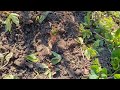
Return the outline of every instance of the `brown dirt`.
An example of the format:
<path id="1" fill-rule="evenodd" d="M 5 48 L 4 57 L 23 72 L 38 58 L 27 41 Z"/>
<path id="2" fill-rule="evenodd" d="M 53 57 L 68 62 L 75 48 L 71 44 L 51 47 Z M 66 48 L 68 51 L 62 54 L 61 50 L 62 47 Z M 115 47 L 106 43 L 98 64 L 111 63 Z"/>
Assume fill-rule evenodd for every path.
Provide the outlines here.
<path id="1" fill-rule="evenodd" d="M 80 47 L 75 40 L 75 38 L 79 35 L 78 26 L 83 19 L 84 15 L 84 12 L 80 11 L 52 11 L 48 16 L 43 22 L 42 24 L 36 23 L 35 18 L 36 16 L 41 14 L 43 12 L 39 11 L 14 11 L 15 13 L 19 13 L 20 17 L 20 24 L 21 26 L 16 28 L 14 24 L 11 33 L 7 32 L 5 32 L 4 26 L 0 26 L 0 41 L 1 45 L 0 50 L 1 53 L 5 53 L 11 51 L 11 49 L 14 54 L 14 55 L 10 60 L 10 61 L 7 66 L 6 66 L 1 70 L 0 71 L 0 79 L 5 74 L 11 73 L 12 74 L 19 77 L 21 79 L 31 79 L 35 78 L 36 73 L 35 71 L 36 69 L 39 73 L 39 74 L 36 78 L 39 79 L 44 79 L 49 78 L 43 74 L 39 69 L 36 64 L 28 62 L 27 60 L 26 62 L 25 56 L 31 53 L 37 52 L 39 53 L 38 57 L 42 60 L 41 61 L 37 63 L 38 65 L 43 62 L 47 64 L 51 64 L 49 62 L 51 58 L 51 52 L 49 51 L 54 51 L 58 53 L 62 56 L 62 60 L 59 64 L 52 66 L 52 71 L 56 72 L 56 74 L 52 76 L 54 77 L 52 78 L 61 79 L 74 79 L 87 78 L 89 71 L 90 61 L 89 61 L 82 57 L 82 52 L 80 48 Z M 48 48 L 49 46 L 51 36 L 50 38 L 51 25 L 56 27 L 58 30 L 57 41 L 52 44 L 52 48 L 50 49 Z M 3 19 L 7 16 L 2 12 L 0 12 L 1 13 L 2 13 L 0 17 Z M 59 71 L 54 71 L 59 68 Z"/>

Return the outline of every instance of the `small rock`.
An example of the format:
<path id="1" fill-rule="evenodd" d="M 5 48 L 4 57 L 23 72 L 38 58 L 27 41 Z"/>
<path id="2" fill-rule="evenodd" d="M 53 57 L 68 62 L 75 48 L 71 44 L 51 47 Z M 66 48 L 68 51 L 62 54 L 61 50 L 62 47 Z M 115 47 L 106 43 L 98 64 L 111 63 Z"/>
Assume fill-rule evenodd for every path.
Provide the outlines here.
<path id="1" fill-rule="evenodd" d="M 64 69 L 63 73 L 65 76 L 69 73 L 65 70 Z"/>
<path id="2" fill-rule="evenodd" d="M 12 66 L 10 67 L 10 71 L 15 72 L 16 72 L 16 68 Z"/>
<path id="3" fill-rule="evenodd" d="M 77 43 L 74 39 L 70 38 L 69 40 L 68 38 L 67 45 L 69 47 L 71 47 L 77 45 Z"/>
<path id="4" fill-rule="evenodd" d="M 66 49 L 66 43 L 62 38 L 58 43 L 58 47 L 62 49 Z"/>
<path id="5" fill-rule="evenodd" d="M 75 72 L 75 74 L 79 76 L 80 74 L 81 76 L 81 70 L 79 69 L 78 68 Z"/>
<path id="6" fill-rule="evenodd" d="M 32 20 L 28 20 L 28 24 L 32 24 L 34 22 Z"/>
<path id="7" fill-rule="evenodd" d="M 33 68 L 33 64 L 28 62 L 25 62 L 25 65 L 29 67 L 31 70 Z"/>
<path id="8" fill-rule="evenodd" d="M 37 51 L 41 51 L 43 48 L 43 46 L 42 45 L 38 45 L 36 48 Z"/>
<path id="9" fill-rule="evenodd" d="M 89 70 L 85 68 L 84 69 L 83 71 L 85 75 L 88 75 L 89 74 Z"/>
<path id="10" fill-rule="evenodd" d="M 18 59 L 14 61 L 14 64 L 21 67 L 22 66 L 23 66 L 25 61 L 23 60 L 25 59 Z"/>
<path id="11" fill-rule="evenodd" d="M 41 52 L 42 55 L 45 56 L 43 55 L 47 55 L 51 54 L 50 49 L 48 47 L 44 47 L 42 51 Z"/>

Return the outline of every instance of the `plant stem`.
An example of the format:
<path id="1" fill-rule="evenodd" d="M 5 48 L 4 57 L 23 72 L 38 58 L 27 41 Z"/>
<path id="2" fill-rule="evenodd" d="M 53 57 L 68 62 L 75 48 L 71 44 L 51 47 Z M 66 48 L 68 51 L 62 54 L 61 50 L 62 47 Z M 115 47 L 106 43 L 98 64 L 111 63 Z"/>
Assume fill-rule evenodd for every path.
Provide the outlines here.
<path id="1" fill-rule="evenodd" d="M 116 70 L 110 77 L 112 77 L 115 73 L 119 71 L 120 69 Z"/>

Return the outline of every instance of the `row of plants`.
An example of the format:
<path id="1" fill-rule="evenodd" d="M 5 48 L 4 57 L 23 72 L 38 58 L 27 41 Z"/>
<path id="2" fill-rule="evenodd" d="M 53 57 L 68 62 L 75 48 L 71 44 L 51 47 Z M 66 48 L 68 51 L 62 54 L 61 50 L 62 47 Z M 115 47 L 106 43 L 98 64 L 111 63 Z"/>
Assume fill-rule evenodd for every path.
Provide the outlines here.
<path id="1" fill-rule="evenodd" d="M 89 80 L 90 79 L 110 79 L 108 78 L 120 79 L 120 40 L 120 30 L 119 26 L 120 20 L 120 12 L 118 11 L 103 11 L 105 12 L 99 11 L 87 11 L 85 16 L 84 18 L 84 22 L 81 23 L 79 27 L 80 32 L 81 34 L 76 40 L 80 45 L 82 48 L 84 52 L 84 56 L 85 56 L 87 60 L 91 60 L 92 64 L 90 70 Z M 104 46 L 107 47 L 107 48 L 111 55 L 110 55 L 111 57 L 110 58 L 113 71 L 109 72 L 108 72 L 107 68 L 101 66 L 98 56 L 99 56 L 99 52 L 102 52 Z M 1 20 L 2 24 L 5 24 L 6 31 L 7 31 L 11 32 L 13 22 L 16 26 L 19 26 L 19 15 L 15 13 L 9 13 L 9 14 L 6 20 L 4 21 Z M 25 59 L 33 63 L 36 63 L 40 61 L 41 60 L 37 57 L 37 53 L 33 53 L 25 57 Z M 52 65 L 55 65 L 61 61 L 62 59 L 61 55 L 57 54 L 57 53 L 52 51 L 52 55 L 54 56 L 51 60 Z M 42 63 L 41 65 L 40 63 L 40 67 L 45 69 L 45 75 L 48 75 L 49 78 L 52 78 L 52 71 L 45 63 Z M 6 66 L 9 61 L 10 57 L 11 59 L 13 55 L 13 53 L 11 52 L 6 55 L 0 54 L 1 61 L 2 59 L 7 60 L 7 63 L 1 67 L 2 70 L 2 67 Z M 42 23 L 43 21 L 47 16 L 50 12 L 51 11 L 45 11 L 41 16 L 37 16 L 36 19 L 39 23 Z M 51 38 L 56 36 L 57 31 L 53 28 L 51 31 Z M 2 78 L 11 78 L 17 78 L 12 75 L 7 75 Z M 37 70 L 36 73 L 38 74 Z"/>
<path id="2" fill-rule="evenodd" d="M 120 12 L 118 11 L 103 11 L 105 12 L 99 11 L 87 11 L 86 16 L 84 18 L 84 22 L 80 24 L 80 28 L 79 29 L 82 34 L 78 37 L 78 41 L 84 48 L 84 54 L 88 60 L 91 60 L 92 62 L 89 78 L 90 79 L 110 79 L 108 78 L 120 79 L 120 45 L 120 30 L 119 26 L 120 20 L 119 22 L 120 16 Z M 103 46 L 106 46 L 109 52 L 111 53 L 110 58 L 113 71 L 109 72 L 108 72 L 107 68 L 101 66 L 101 65 L 98 58 L 99 54 L 99 52 L 103 50 Z"/>

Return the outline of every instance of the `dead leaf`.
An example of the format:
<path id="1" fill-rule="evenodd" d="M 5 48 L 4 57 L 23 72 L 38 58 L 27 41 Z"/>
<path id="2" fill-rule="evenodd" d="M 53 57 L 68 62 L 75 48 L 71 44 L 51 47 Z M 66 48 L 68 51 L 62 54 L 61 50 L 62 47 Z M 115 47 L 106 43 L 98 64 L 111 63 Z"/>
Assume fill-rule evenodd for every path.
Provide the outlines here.
<path id="1" fill-rule="evenodd" d="M 85 68 L 84 67 L 83 72 L 86 76 L 87 75 L 89 74 L 89 70 Z"/>
<path id="2" fill-rule="evenodd" d="M 10 53 L 6 55 L 5 60 L 8 61 L 13 57 L 13 52 L 10 52 Z"/>

